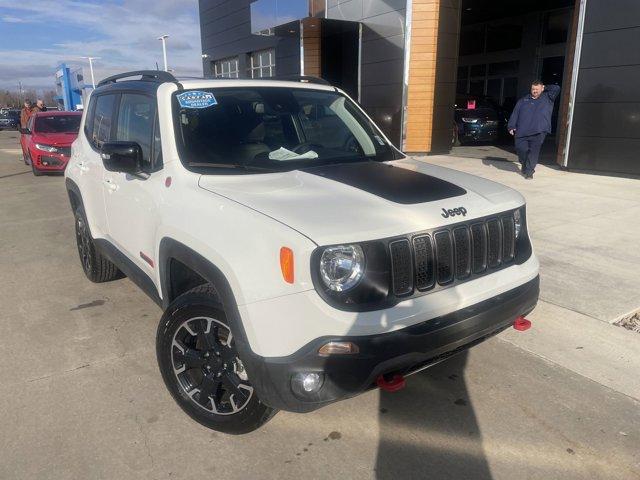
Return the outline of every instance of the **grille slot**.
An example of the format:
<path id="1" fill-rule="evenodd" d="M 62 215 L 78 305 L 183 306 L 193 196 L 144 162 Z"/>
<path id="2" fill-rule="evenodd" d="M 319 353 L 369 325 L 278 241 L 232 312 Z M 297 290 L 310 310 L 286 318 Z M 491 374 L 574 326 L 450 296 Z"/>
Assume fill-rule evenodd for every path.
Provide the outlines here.
<path id="1" fill-rule="evenodd" d="M 513 216 L 506 212 L 498 216 L 481 218 L 468 223 L 460 223 L 434 231 L 423 232 L 407 238 L 396 238 L 388 243 L 391 260 L 391 295 L 402 297 L 412 296 L 417 292 L 423 292 L 445 288 L 455 283 L 462 282 L 512 265 L 518 255 L 515 234 L 515 224 Z"/>
<path id="2" fill-rule="evenodd" d="M 503 262 L 509 262 L 513 260 L 515 256 L 515 223 L 513 217 L 502 217 L 503 246 L 503 250 L 502 255 Z"/>
<path id="3" fill-rule="evenodd" d="M 413 239 L 414 252 L 415 256 L 416 288 L 422 291 L 432 288 L 435 284 L 434 257 L 433 247 L 430 235 L 424 235 Z"/>
<path id="4" fill-rule="evenodd" d="M 501 252 L 502 234 L 499 219 L 491 219 L 487 221 L 488 241 L 488 259 L 487 263 L 490 268 L 495 268 L 501 265 Z"/>
<path id="5" fill-rule="evenodd" d="M 434 234 L 436 249 L 436 270 L 438 283 L 442 285 L 449 283 L 453 280 L 453 266 L 454 262 L 453 255 L 453 249 L 451 237 L 449 231 L 441 231 Z"/>
<path id="6" fill-rule="evenodd" d="M 472 241 L 473 273 L 481 273 L 485 271 L 487 267 L 487 236 L 485 224 L 478 223 L 471 226 Z"/>
<path id="7" fill-rule="evenodd" d="M 413 274 L 411 250 L 410 245 L 408 240 L 404 239 L 395 241 L 389 244 L 391 257 L 392 277 L 392 285 L 393 293 L 397 296 L 403 296 L 412 293 L 413 289 Z"/>
<path id="8" fill-rule="evenodd" d="M 71 147 L 55 147 L 57 148 L 59 153 L 63 155 L 63 156 L 70 157 L 71 153 Z"/>
<path id="9" fill-rule="evenodd" d="M 454 239 L 455 259 L 455 274 L 456 278 L 461 279 L 467 278 L 471 272 L 471 251 L 470 234 L 467 226 L 455 228 L 453 232 Z"/>

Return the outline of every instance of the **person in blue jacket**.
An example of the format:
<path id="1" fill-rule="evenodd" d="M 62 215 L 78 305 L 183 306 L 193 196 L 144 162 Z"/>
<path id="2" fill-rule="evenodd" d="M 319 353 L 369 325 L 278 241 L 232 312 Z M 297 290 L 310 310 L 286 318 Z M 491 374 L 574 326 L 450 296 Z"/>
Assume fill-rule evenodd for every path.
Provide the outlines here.
<path id="1" fill-rule="evenodd" d="M 541 81 L 534 81 L 531 86 L 531 92 L 517 102 L 508 123 L 509 133 L 515 137 L 515 146 L 522 169 L 523 176 L 528 179 L 532 179 L 537 165 L 541 148 L 547 134 L 551 133 L 551 119 L 555 101 L 560 92 L 560 87 L 556 85 L 545 86 Z"/>

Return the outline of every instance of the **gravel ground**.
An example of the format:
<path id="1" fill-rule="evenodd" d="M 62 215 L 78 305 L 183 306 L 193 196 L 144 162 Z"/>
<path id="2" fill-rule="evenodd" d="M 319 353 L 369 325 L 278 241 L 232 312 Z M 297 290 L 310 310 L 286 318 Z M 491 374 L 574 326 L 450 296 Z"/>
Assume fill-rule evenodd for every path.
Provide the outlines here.
<path id="1" fill-rule="evenodd" d="M 622 327 L 635 332 L 640 333 L 640 310 L 619 320 L 615 324 Z"/>

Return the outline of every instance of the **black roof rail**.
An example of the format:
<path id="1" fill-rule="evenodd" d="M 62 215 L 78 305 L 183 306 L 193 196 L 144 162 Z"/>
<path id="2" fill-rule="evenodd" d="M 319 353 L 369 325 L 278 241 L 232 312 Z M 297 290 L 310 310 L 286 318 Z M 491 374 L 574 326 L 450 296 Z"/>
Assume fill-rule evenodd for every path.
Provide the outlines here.
<path id="1" fill-rule="evenodd" d="M 140 80 L 143 81 L 155 82 L 159 83 L 170 82 L 178 83 L 178 80 L 169 72 L 158 70 L 142 70 L 138 71 L 125 72 L 108 77 L 99 82 L 97 86 L 99 87 L 111 83 L 116 83 L 120 79 L 138 76 L 141 76 Z"/>
<path id="2" fill-rule="evenodd" d="M 331 86 L 331 83 L 321 78 L 312 76 L 288 75 L 290 76 L 278 76 L 274 78 L 275 80 L 290 81 L 297 81 L 303 83 L 309 83 L 322 85 Z M 267 77 L 265 80 L 269 80 Z"/>

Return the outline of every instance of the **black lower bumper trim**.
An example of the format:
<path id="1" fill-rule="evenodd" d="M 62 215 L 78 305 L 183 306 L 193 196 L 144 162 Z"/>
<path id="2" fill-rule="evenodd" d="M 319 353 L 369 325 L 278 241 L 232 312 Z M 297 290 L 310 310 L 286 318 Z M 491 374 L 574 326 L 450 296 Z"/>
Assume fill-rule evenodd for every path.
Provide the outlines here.
<path id="1" fill-rule="evenodd" d="M 288 411 L 303 412 L 311 411 L 329 403 L 355 395 L 373 387 L 378 376 L 394 373 L 406 374 L 438 362 L 458 352 L 474 345 L 512 325 L 516 317 L 530 313 L 537 303 L 539 292 L 539 277 L 522 285 L 472 306 L 393 332 L 367 336 L 324 337 L 315 340 L 288 357 L 262 357 L 255 355 L 245 361 L 250 368 L 251 380 L 261 400 L 272 407 Z M 318 393 L 306 395 L 294 392 L 291 386 L 292 377 L 299 372 L 315 372 L 323 375 L 323 384 Z M 317 354 L 318 348 L 330 341 L 351 341 L 359 346 L 359 354 L 322 357 Z"/>

